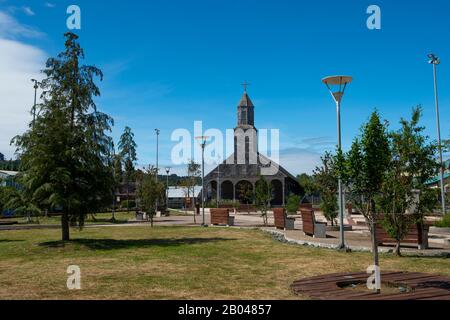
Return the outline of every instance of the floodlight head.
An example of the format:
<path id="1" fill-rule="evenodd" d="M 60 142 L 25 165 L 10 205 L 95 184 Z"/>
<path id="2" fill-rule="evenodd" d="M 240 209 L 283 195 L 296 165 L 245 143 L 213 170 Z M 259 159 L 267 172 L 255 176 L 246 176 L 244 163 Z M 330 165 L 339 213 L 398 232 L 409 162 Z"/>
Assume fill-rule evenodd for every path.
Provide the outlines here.
<path id="1" fill-rule="evenodd" d="M 209 136 L 197 136 L 195 139 L 199 142 L 202 147 L 204 147 L 205 146 L 207 142 L 210 138 Z"/>
<path id="2" fill-rule="evenodd" d="M 440 60 L 437 56 L 432 53 L 431 53 L 429 54 L 428 55 L 429 60 L 430 58 L 429 63 L 430 64 L 438 65 L 440 64 Z"/>
<path id="3" fill-rule="evenodd" d="M 34 82 L 34 89 L 37 89 L 38 87 L 39 82 L 35 79 L 31 79 L 32 82 Z"/>
<path id="4" fill-rule="evenodd" d="M 166 173 L 169 174 L 171 169 L 171 167 L 166 167 Z"/>
<path id="5" fill-rule="evenodd" d="M 322 81 L 327 87 L 336 103 L 340 103 L 345 92 L 345 90 L 348 84 L 352 82 L 353 78 L 349 76 L 340 75 L 338 76 L 330 76 L 323 79 L 322 80 Z"/>

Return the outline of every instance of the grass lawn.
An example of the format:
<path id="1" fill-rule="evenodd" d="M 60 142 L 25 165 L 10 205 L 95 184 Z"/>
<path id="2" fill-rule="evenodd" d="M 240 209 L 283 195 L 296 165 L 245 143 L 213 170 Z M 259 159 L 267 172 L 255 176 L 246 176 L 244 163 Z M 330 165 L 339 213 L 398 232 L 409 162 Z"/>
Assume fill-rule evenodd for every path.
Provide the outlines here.
<path id="1" fill-rule="evenodd" d="M 64 246 L 59 241 L 60 230 L 0 231 L 0 299 L 298 299 L 288 290 L 291 282 L 300 278 L 328 273 L 349 271 L 364 271 L 371 262 L 371 255 L 366 253 L 345 253 L 284 244 L 274 241 L 269 235 L 257 230 L 248 230 L 216 228 L 158 227 L 152 229 L 147 226 L 89 228 L 82 231 L 72 230 L 72 241 Z M 446 275 L 450 275 L 450 259 L 430 258 L 399 258 L 388 255 L 381 255 L 382 270 L 418 271 Z M 82 275 L 82 290 L 70 291 L 66 289 L 67 267 L 73 264 L 80 266 Z"/>

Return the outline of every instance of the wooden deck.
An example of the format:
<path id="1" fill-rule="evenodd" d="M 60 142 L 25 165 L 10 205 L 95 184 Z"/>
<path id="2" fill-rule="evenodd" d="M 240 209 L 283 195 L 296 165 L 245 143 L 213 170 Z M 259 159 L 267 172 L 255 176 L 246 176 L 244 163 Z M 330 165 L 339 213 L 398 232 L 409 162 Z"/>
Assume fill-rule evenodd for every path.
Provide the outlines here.
<path id="1" fill-rule="evenodd" d="M 291 287 L 295 294 L 303 295 L 316 300 L 450 300 L 450 278 L 442 276 L 419 273 L 395 272 L 386 272 L 382 273 L 381 280 L 384 285 L 391 287 L 402 287 L 407 288 L 407 292 L 402 293 L 400 290 L 392 290 L 388 293 L 377 294 L 363 290 L 359 290 L 348 288 L 342 288 L 349 285 L 354 284 L 364 285 L 369 277 L 367 273 L 359 273 L 331 274 L 299 280 L 294 282 Z"/>

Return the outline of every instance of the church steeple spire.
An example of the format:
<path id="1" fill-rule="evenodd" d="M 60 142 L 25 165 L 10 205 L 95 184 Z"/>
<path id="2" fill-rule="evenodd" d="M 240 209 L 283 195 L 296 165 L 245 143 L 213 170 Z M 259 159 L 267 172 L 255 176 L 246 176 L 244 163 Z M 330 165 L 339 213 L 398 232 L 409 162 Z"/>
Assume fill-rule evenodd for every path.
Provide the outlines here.
<path id="1" fill-rule="evenodd" d="M 240 101 L 238 105 L 238 127 L 242 127 L 246 128 L 250 127 L 254 127 L 254 106 L 250 98 L 247 93 L 247 86 L 250 85 L 246 82 L 245 81 L 243 85 L 244 87 L 244 92 Z"/>

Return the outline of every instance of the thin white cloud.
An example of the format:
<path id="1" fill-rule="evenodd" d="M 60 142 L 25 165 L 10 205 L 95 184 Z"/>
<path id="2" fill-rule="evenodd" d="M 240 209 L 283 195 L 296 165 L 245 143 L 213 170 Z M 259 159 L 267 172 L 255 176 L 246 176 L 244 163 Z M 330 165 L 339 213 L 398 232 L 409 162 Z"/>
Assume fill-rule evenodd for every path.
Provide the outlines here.
<path id="1" fill-rule="evenodd" d="M 0 11 L 0 116 L 0 152 L 4 153 L 7 158 L 13 157 L 14 151 L 14 147 L 10 146 L 10 142 L 13 137 L 24 132 L 31 119 L 30 111 L 32 107 L 34 98 L 34 93 L 31 81 L 32 77 L 39 80 L 41 76 L 40 71 L 46 59 L 46 54 L 38 48 L 24 43 L 16 39 L 19 37 L 34 37 L 40 34 L 36 31 L 26 26 L 20 24 L 10 16 Z"/>
<path id="2" fill-rule="evenodd" d="M 44 2 L 46 3 L 44 5 L 49 8 L 54 8 L 56 5 L 52 3 L 48 2 Z"/>
<path id="3" fill-rule="evenodd" d="M 20 37 L 31 38 L 42 38 L 45 34 L 29 26 L 21 24 L 13 17 L 9 15 L 4 12 L 0 11 L 0 38 L 9 39 L 16 39 Z"/>
<path id="4" fill-rule="evenodd" d="M 320 163 L 321 153 L 317 152 L 310 149 L 294 148 L 290 148 L 288 149 L 280 150 L 280 165 L 288 171 L 295 176 L 299 174 L 304 173 L 311 174 Z"/>
<path id="5" fill-rule="evenodd" d="M 29 7 L 22 7 L 22 11 L 27 15 L 30 16 L 34 16 L 35 14 L 35 12 Z"/>

